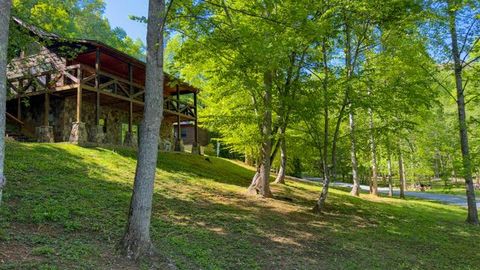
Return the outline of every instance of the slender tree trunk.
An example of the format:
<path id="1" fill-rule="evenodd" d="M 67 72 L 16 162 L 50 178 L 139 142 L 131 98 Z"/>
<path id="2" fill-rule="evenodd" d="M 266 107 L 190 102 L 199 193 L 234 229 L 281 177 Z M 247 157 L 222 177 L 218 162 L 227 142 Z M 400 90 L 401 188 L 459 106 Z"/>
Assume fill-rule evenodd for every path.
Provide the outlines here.
<path id="1" fill-rule="evenodd" d="M 7 85 L 7 79 L 6 75 L 7 69 L 7 52 L 9 36 L 9 27 L 11 7 L 11 0 L 0 0 L 0 30 L 0 40 L 0 206 L 2 202 L 2 197 L 3 189 L 6 184 L 6 179 L 4 173 L 5 147 L 6 104 Z"/>
<path id="2" fill-rule="evenodd" d="M 453 5 L 456 1 L 449 0 L 448 3 L 450 30 L 452 45 L 452 54 L 454 62 L 454 68 L 457 96 L 458 117 L 460 129 L 459 132 L 461 144 L 461 148 L 463 163 L 463 170 L 465 182 L 467 199 L 468 211 L 466 222 L 472 224 L 479 225 L 478 215 L 475 195 L 475 191 L 472 179 L 471 157 L 469 152 L 468 131 L 466 119 L 465 100 L 465 90 L 463 86 L 462 75 L 463 67 L 460 58 L 460 52 L 458 47 L 458 43 L 456 23 L 456 11 Z"/>
<path id="3" fill-rule="evenodd" d="M 404 171 L 403 156 L 400 146 L 399 144 L 398 147 L 398 155 L 399 171 L 400 185 L 400 198 L 405 199 L 405 181 L 404 177 L 405 177 Z"/>
<path id="4" fill-rule="evenodd" d="M 439 179 L 440 177 L 441 164 L 440 160 L 440 156 L 438 148 L 435 149 L 434 164 L 434 177 L 435 179 Z"/>
<path id="5" fill-rule="evenodd" d="M 391 197 L 393 196 L 393 182 L 392 175 L 393 177 L 392 169 L 391 154 L 390 150 L 390 146 L 388 142 L 387 143 L 387 163 L 388 177 L 388 183 L 389 187 L 388 196 Z"/>
<path id="6" fill-rule="evenodd" d="M 142 257 L 152 255 L 154 250 L 150 237 L 150 225 L 155 175 L 157 166 L 159 132 L 161 123 L 163 116 L 163 84 L 164 80 L 163 67 L 164 40 L 163 33 L 165 6 L 164 0 L 149 0 L 149 11 L 147 39 L 147 54 L 145 96 L 144 117 L 141 124 L 138 158 L 135 177 L 133 194 L 132 195 L 127 225 L 125 234 L 121 242 L 121 250 L 129 259 L 136 260 Z"/>
<path id="7" fill-rule="evenodd" d="M 271 71 L 264 74 L 264 83 L 265 89 L 263 99 L 264 112 L 261 127 L 262 136 L 261 155 L 261 159 L 259 177 L 254 180 L 248 189 L 246 193 L 260 195 L 263 197 L 273 197 L 269 186 L 270 176 L 270 172 L 271 164 L 270 157 L 272 148 L 271 145 L 272 125 L 272 97 L 273 75 Z"/>
<path id="8" fill-rule="evenodd" d="M 369 112 L 370 138 L 372 161 L 372 179 L 371 181 L 372 185 L 371 190 L 371 194 L 378 196 L 378 186 L 377 177 L 378 173 L 377 162 L 377 155 L 375 138 L 374 131 L 373 112 L 370 108 L 368 111 Z"/>
<path id="9" fill-rule="evenodd" d="M 351 110 L 349 116 L 350 139 L 351 144 L 351 148 L 350 152 L 351 156 L 352 172 L 353 184 L 351 192 L 351 195 L 358 196 L 360 195 L 360 184 L 358 172 L 358 164 L 356 154 L 356 146 L 355 129 L 354 114 Z"/>
<path id="10" fill-rule="evenodd" d="M 323 184 L 322 191 L 318 200 L 313 209 L 314 213 L 321 213 L 324 208 L 326 199 L 328 195 L 329 185 L 331 180 L 331 176 L 330 171 L 328 167 L 328 152 L 329 130 L 329 121 L 328 102 L 329 101 L 325 100 L 324 113 L 324 139 L 322 155 L 323 179 Z M 336 158 L 334 149 L 332 149 L 332 173 L 335 173 L 335 165 Z M 328 94 L 325 92 L 325 96 Z M 333 143 L 335 144 L 335 138 Z M 326 91 L 328 89 L 323 90 Z"/>
<path id="11" fill-rule="evenodd" d="M 348 20 L 347 16 L 348 15 L 344 14 L 345 24 L 345 28 L 344 32 L 345 36 L 345 47 L 344 51 L 345 57 L 346 81 L 346 93 L 347 99 L 350 105 L 349 119 L 350 137 L 351 148 L 350 152 L 351 156 L 352 174 L 353 186 L 351 192 L 352 195 L 356 196 L 360 196 L 360 185 L 358 171 L 358 164 L 356 154 L 355 122 L 354 115 L 353 107 L 352 103 L 350 99 L 350 93 L 352 90 L 351 85 L 351 81 L 353 73 L 352 55 L 351 38 L 351 33 L 350 26 L 347 20 Z"/>
<path id="12" fill-rule="evenodd" d="M 285 184 L 286 168 L 287 158 L 286 147 L 286 143 L 284 131 L 282 130 L 280 145 L 281 149 L 280 166 L 280 168 L 276 178 L 275 183 L 280 184 Z"/>
<path id="13" fill-rule="evenodd" d="M 323 211 L 328 194 L 329 186 L 331 179 L 331 175 L 335 176 L 336 171 L 336 141 L 343 116 L 343 112 L 346 104 L 347 99 L 345 97 L 344 103 L 340 112 L 339 115 L 333 140 L 332 141 L 332 170 L 329 169 L 328 163 L 329 135 L 330 131 L 329 130 L 329 105 L 328 82 L 329 77 L 328 60 L 328 56 L 327 43 L 325 38 L 322 43 L 323 64 L 323 68 L 325 76 L 322 84 L 323 88 L 324 110 L 324 128 L 323 149 L 319 152 L 322 152 L 321 156 L 323 172 L 323 184 L 322 191 L 313 209 L 313 213 L 320 213 Z"/>

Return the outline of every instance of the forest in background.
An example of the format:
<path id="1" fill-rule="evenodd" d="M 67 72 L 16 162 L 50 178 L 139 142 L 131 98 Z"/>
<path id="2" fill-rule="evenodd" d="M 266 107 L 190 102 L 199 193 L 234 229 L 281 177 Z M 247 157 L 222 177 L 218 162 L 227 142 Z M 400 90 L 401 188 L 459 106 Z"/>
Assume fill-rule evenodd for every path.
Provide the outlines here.
<path id="1" fill-rule="evenodd" d="M 312 210 L 317 215 L 325 212 L 331 181 L 352 181 L 351 195 L 360 197 L 360 183 L 368 183 L 372 197 L 379 196 L 378 186 L 387 185 L 391 197 L 396 186 L 400 189 L 400 197 L 405 199 L 405 191 L 425 182 L 443 181 L 445 187 L 460 183 L 465 187 L 467 206 L 467 223 L 479 225 L 475 192 L 480 187 L 480 161 L 478 145 L 478 104 L 480 44 L 480 2 L 471 0 L 430 1 L 426 0 L 351 1 L 345 0 L 304 1 L 177 1 L 149 0 L 149 18 L 135 18 L 147 23 L 147 48 L 144 52 L 141 41 L 134 41 L 118 28 L 112 28 L 104 17 L 104 1 L 14 1 L 12 15 L 68 39 L 83 38 L 100 40 L 133 56 L 146 59 L 145 105 L 141 126 L 135 178 L 126 230 L 120 244 L 121 252 L 129 259 L 136 260 L 155 253 L 150 236 L 150 225 L 157 165 L 159 133 L 163 110 L 164 70 L 202 89 L 201 102 L 201 121 L 203 126 L 218 134 L 217 141 L 227 146 L 228 152 L 257 168 L 246 193 L 257 199 L 275 198 L 278 187 L 284 187 L 286 175 L 290 173 L 299 176 L 304 173 L 321 177 L 322 188 Z M 31 37 L 12 26 L 9 54 L 13 57 L 30 45 Z M 0 35 L 1 74 L 6 70 L 8 33 Z M 3 175 L 4 140 L 0 138 L 0 189 L 6 184 Z M 4 104 L 6 79 L 1 77 L 0 102 Z M 7 26 L 11 17 L 6 13 L 0 15 L 0 26 Z M 10 0 L 1 0 L 0 8 L 10 11 Z M 276 171 L 275 186 L 271 189 L 271 171 Z M 0 134 L 5 131 L 2 123 Z"/>

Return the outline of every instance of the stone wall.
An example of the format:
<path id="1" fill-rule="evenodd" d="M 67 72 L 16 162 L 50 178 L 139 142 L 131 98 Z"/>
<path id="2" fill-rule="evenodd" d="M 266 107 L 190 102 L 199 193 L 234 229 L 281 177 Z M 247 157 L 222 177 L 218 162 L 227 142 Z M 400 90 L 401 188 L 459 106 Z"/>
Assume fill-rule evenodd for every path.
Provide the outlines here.
<path id="1" fill-rule="evenodd" d="M 55 142 L 69 142 L 72 126 L 76 119 L 76 96 L 72 96 L 64 98 L 50 96 L 50 102 L 51 106 L 50 108 L 49 125 L 53 127 L 54 138 Z M 123 145 L 122 130 L 122 124 L 128 124 L 129 115 L 127 111 L 107 106 L 101 106 L 100 119 L 104 120 L 105 128 L 104 126 L 105 137 L 103 143 L 108 144 Z M 33 130 L 38 127 L 43 126 L 44 104 L 44 95 L 29 97 L 22 105 L 22 120 Z M 160 142 L 159 149 L 168 151 L 173 150 L 174 142 L 173 120 L 169 118 L 165 118 L 161 126 L 160 135 Z M 96 127 L 95 119 L 96 115 L 95 104 L 84 100 L 82 108 L 82 121 L 85 125 L 88 134 L 94 134 Z M 133 123 L 136 127 L 137 132 L 142 118 L 142 114 L 134 114 Z M 11 100 L 7 104 L 12 114 L 17 115 L 14 111 L 16 108 L 17 100 Z M 88 139 L 92 142 L 92 137 Z"/>
<path id="2" fill-rule="evenodd" d="M 105 136 L 104 143 L 108 144 L 123 145 L 122 130 L 122 124 L 128 124 L 129 115 L 127 111 L 107 106 L 101 106 L 100 119 L 104 120 L 105 128 L 104 126 Z M 75 122 L 76 112 L 76 98 L 75 96 L 64 99 L 63 114 L 58 118 L 60 131 L 62 129 L 62 137 L 61 141 L 68 141 L 69 139 L 72 123 Z M 88 133 L 93 133 L 92 130 L 96 129 L 95 121 L 96 115 L 95 104 L 88 102 L 83 102 L 82 111 L 82 122 L 84 122 Z M 160 134 L 162 144 L 169 143 L 173 145 L 173 123 L 166 120 L 162 124 Z M 140 123 L 143 115 L 138 114 L 134 114 L 133 123 L 136 128 L 133 129 L 138 131 Z M 165 148 L 161 144 L 161 149 Z"/>
<path id="3" fill-rule="evenodd" d="M 129 116 L 127 111 L 107 106 L 102 106 L 100 112 L 100 119 L 103 119 L 104 125 L 105 138 L 103 143 L 119 145 L 123 144 L 122 131 L 122 124 L 128 124 Z M 76 97 L 70 97 L 65 99 L 64 104 L 65 104 L 64 108 L 63 125 L 64 125 L 63 132 L 63 141 L 68 141 L 72 124 L 76 119 Z M 94 103 L 87 102 L 83 102 L 81 119 L 85 124 L 88 134 L 94 133 L 93 129 L 96 129 L 96 111 Z M 141 115 L 135 113 L 133 119 L 133 124 L 137 126 L 140 124 L 141 119 Z"/>

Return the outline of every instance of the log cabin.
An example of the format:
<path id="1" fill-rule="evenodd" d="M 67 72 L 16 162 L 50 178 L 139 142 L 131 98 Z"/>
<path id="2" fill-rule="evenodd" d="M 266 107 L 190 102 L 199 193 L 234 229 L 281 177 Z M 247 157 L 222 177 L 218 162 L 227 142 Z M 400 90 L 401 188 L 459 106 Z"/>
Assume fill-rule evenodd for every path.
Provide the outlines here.
<path id="1" fill-rule="evenodd" d="M 110 144 L 135 146 L 137 142 L 139 125 L 143 116 L 146 63 L 98 41 L 81 39 L 65 39 L 55 34 L 46 32 L 39 28 L 29 25 L 14 17 L 15 22 L 36 40 L 9 63 L 7 74 L 8 80 L 7 103 L 7 135 L 33 138 L 39 142 L 64 142 Z M 181 125 L 175 123 L 191 123 L 193 133 L 192 152 L 199 152 L 198 137 L 197 104 L 198 89 L 165 73 L 164 94 L 164 116 L 160 133 L 160 148 L 167 151 L 172 150 L 180 151 L 182 148 Z"/>

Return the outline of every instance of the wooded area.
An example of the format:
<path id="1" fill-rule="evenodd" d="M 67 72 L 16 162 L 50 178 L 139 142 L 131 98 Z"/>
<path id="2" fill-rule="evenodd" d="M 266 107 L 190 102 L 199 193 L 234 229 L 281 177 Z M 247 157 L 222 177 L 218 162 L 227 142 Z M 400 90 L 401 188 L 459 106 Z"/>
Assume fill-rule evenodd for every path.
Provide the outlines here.
<path id="1" fill-rule="evenodd" d="M 194 97 L 196 126 L 198 102 L 198 122 L 214 135 L 214 143 L 221 143 L 228 154 L 256 168 L 250 184 L 244 191 L 258 200 L 292 199 L 277 195 L 271 187 L 288 186 L 287 175 L 320 180 L 323 187 L 309 208 L 321 219 L 329 210 L 329 190 L 334 182 L 351 182 L 350 196 L 361 197 L 361 185 L 369 186 L 369 196 L 376 198 L 381 195 L 380 188 L 388 188 L 387 196 L 405 199 L 409 190 L 425 191 L 435 186 L 442 186 L 441 194 L 459 186 L 466 197 L 466 223 L 479 226 L 476 193 L 480 188 L 480 113 L 478 109 L 480 88 L 480 2 L 475 0 L 324 0 L 318 1 L 296 0 L 240 1 L 234 0 L 176 1 L 150 0 L 148 18 L 135 17 L 137 21 L 146 23 L 148 30 L 145 52 L 141 41 L 134 41 L 119 29 L 112 29 L 104 15 L 104 1 L 72 0 L 68 1 L 46 0 L 13 1 L 11 16 L 11 0 L 0 0 L 0 29 L 10 29 L 10 43 L 6 31 L 0 32 L 0 135 L 5 133 L 6 72 L 8 62 L 32 43 L 32 37 L 20 32 L 18 28 L 8 24 L 13 15 L 63 37 L 97 39 L 132 56 L 146 59 L 143 117 L 140 127 L 136 170 L 126 229 L 119 248 L 126 257 L 135 261 L 155 254 L 150 231 L 164 97 L 164 71 L 203 91 Z M 5 180 L 3 176 L 4 136 L 0 136 L 0 199 Z"/>

